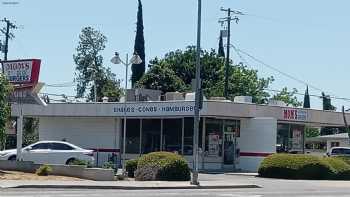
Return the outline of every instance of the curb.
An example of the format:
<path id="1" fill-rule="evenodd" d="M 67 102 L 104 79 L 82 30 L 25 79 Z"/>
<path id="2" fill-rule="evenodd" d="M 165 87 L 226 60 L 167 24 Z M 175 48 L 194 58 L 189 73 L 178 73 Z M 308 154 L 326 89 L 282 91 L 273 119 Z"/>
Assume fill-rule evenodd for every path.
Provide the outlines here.
<path id="1" fill-rule="evenodd" d="M 254 177 L 258 177 L 258 176 L 257 172 L 256 174 L 251 174 L 237 173 L 224 173 L 224 175 L 239 176 L 245 176 Z"/>
<path id="2" fill-rule="evenodd" d="M 151 190 L 172 189 L 240 189 L 257 188 L 261 188 L 260 186 L 251 184 L 253 185 L 229 185 L 207 186 L 152 186 L 148 187 L 140 186 L 142 187 L 134 186 L 110 186 L 78 185 L 21 185 L 10 187 L 3 187 L 3 189 L 19 188 L 32 189 L 44 188 L 51 189 L 106 189 L 127 190 Z"/>

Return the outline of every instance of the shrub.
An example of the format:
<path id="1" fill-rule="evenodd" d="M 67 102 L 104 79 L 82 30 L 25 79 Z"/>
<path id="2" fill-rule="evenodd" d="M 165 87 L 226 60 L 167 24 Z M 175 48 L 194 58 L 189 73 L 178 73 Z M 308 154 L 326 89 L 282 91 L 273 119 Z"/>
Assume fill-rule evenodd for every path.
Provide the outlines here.
<path id="1" fill-rule="evenodd" d="M 258 170 L 259 176 L 265 177 L 276 178 L 301 179 L 328 179 L 334 176 L 336 172 L 332 166 L 325 160 L 321 158 L 315 156 L 307 155 L 283 154 L 273 154 L 264 159 L 261 164 Z"/>
<path id="2" fill-rule="evenodd" d="M 332 177 L 333 179 L 344 180 L 350 180 L 350 165 L 344 161 L 344 158 L 336 157 L 331 157 L 329 158 L 324 158 L 324 160 L 330 164 L 333 168 L 335 172 L 334 176 Z"/>
<path id="3" fill-rule="evenodd" d="M 349 165 L 350 165 L 350 158 L 345 156 L 338 156 L 335 158 L 338 158 L 342 160 Z"/>
<path id="4" fill-rule="evenodd" d="M 50 166 L 46 165 L 44 165 L 40 166 L 36 171 L 36 174 L 39 176 L 47 176 L 52 172 L 52 168 Z"/>
<path id="5" fill-rule="evenodd" d="M 166 152 L 154 152 L 145 155 L 139 158 L 137 168 L 135 172 L 135 176 L 136 180 L 155 180 L 176 181 L 186 181 L 190 180 L 190 170 L 186 161 L 183 157 L 174 153 Z"/>
<path id="6" fill-rule="evenodd" d="M 125 168 L 128 174 L 128 178 L 129 177 L 133 178 L 134 176 L 134 172 L 136 171 L 138 163 L 138 160 L 136 159 L 133 159 L 126 161 L 125 166 Z"/>
<path id="7" fill-rule="evenodd" d="M 111 161 L 107 161 L 109 162 L 105 162 L 102 166 L 102 168 L 107 169 L 114 169 L 115 168 L 115 164 Z"/>
<path id="8" fill-rule="evenodd" d="M 87 167 L 92 167 L 92 164 L 90 162 L 83 160 L 75 159 L 71 161 L 67 164 L 70 165 L 77 165 Z"/>

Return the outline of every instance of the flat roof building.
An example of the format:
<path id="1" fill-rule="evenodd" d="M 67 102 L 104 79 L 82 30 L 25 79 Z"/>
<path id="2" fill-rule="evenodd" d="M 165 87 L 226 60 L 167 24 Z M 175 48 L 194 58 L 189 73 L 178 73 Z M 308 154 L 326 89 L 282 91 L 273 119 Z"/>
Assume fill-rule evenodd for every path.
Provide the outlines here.
<path id="1" fill-rule="evenodd" d="M 143 154 L 155 151 L 167 151 L 176 152 L 183 155 L 192 167 L 193 143 L 193 126 L 194 102 L 184 100 L 172 101 L 143 101 L 127 102 L 125 108 L 124 103 L 54 103 L 43 106 L 24 104 L 23 109 L 24 116 L 39 117 L 39 140 L 65 140 L 84 148 L 96 150 L 96 158 L 99 166 L 110 159 L 113 154 L 122 152 L 123 124 L 124 111 L 127 117 L 126 140 L 126 154 L 127 159 L 135 158 Z M 239 103 L 228 101 L 208 100 L 203 103 L 203 108 L 200 113 L 201 117 L 199 136 L 200 155 L 199 160 L 199 168 L 205 170 L 230 170 L 239 169 L 247 171 L 257 171 L 259 165 L 263 158 L 278 151 L 293 152 L 304 152 L 304 126 L 333 126 L 340 127 L 344 126 L 342 113 L 337 112 L 279 106 L 261 105 L 250 103 Z M 12 116 L 16 117 L 18 113 L 18 106 L 12 104 Z"/>

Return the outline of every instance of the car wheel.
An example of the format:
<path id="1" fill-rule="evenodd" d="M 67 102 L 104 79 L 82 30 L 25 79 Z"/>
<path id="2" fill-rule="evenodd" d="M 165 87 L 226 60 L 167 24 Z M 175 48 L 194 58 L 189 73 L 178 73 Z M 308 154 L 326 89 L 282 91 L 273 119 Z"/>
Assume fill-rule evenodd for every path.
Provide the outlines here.
<path id="1" fill-rule="evenodd" d="M 66 165 L 73 165 L 75 160 L 77 159 L 71 158 L 66 161 Z"/>
<path id="2" fill-rule="evenodd" d="M 7 159 L 10 161 L 16 161 L 16 156 L 14 155 L 12 156 L 11 156 Z"/>

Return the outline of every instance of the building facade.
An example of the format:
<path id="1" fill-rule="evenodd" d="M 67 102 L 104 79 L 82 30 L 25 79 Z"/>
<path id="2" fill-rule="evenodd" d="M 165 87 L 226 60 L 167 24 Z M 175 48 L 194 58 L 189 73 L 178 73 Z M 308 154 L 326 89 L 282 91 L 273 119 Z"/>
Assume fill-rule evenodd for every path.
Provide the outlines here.
<path id="1" fill-rule="evenodd" d="M 96 150 L 95 155 L 97 164 L 101 165 L 116 155 L 120 158 L 123 139 L 123 117 L 127 116 L 126 129 L 126 158 L 131 159 L 153 151 L 168 151 L 175 152 L 184 156 L 192 167 L 193 143 L 193 125 L 194 101 L 180 101 L 129 102 L 125 105 L 121 103 L 59 103 L 43 106 L 24 104 L 23 109 L 24 116 L 39 117 L 39 140 L 64 140 L 85 148 Z M 210 101 L 204 102 L 201 114 L 199 137 L 199 168 L 203 170 L 233 170 L 240 169 L 246 171 L 257 171 L 259 165 L 263 158 L 276 152 L 287 152 L 302 153 L 304 149 L 304 126 L 343 126 L 343 119 L 341 113 L 308 109 L 252 104 L 254 103 L 238 103 L 226 101 Z M 12 116 L 16 117 L 18 113 L 18 106 L 12 105 Z"/>

